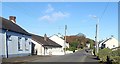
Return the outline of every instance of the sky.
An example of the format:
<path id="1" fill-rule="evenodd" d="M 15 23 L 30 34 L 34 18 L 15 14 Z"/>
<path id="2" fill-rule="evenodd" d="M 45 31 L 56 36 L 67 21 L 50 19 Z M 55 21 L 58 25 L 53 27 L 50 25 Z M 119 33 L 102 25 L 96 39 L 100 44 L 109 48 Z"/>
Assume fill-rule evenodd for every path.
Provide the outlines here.
<path id="1" fill-rule="evenodd" d="M 18 25 L 19 25 L 26 30 L 31 33 L 36 34 L 43 36 L 45 35 L 43 34 L 47 34 L 47 36 L 52 36 L 50 35 L 61 33 L 63 36 L 64 34 L 64 28 L 66 24 L 67 26 L 67 35 L 75 35 L 79 33 L 81 33 L 85 34 L 87 38 L 95 39 L 95 33 L 97 20 L 98 17 L 100 19 L 99 24 L 99 32 L 98 37 L 99 35 L 99 40 L 105 39 L 111 37 L 111 35 L 115 35 L 113 36 L 118 39 L 118 3 L 116 2 L 3 2 L 2 5 L 2 17 L 7 18 L 8 20 L 9 16 L 16 16 L 16 20 Z M 94 17 L 92 16 L 96 16 L 97 18 L 92 18 Z"/>

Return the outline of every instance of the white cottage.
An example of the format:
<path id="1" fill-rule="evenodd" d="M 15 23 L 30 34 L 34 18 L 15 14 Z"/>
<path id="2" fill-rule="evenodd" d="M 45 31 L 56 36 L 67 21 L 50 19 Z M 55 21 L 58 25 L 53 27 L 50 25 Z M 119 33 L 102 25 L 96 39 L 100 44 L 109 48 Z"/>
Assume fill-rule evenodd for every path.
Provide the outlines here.
<path id="1" fill-rule="evenodd" d="M 62 53 L 60 54 L 64 55 L 64 48 L 69 48 L 69 43 L 66 43 L 64 39 L 55 34 L 51 36 L 50 39 L 58 44 L 62 46 L 62 50 L 58 50 L 61 52 L 58 53 Z"/>
<path id="2" fill-rule="evenodd" d="M 32 40 L 31 40 L 33 44 L 32 49 L 32 54 L 39 55 L 55 55 L 55 52 L 53 51 L 58 51 L 56 50 L 61 49 L 62 46 L 49 39 L 46 35 L 44 37 L 32 34 Z"/>
<path id="3" fill-rule="evenodd" d="M 26 31 L 18 25 L 16 23 L 16 17 L 12 16 L 11 17 L 10 15 L 9 20 L 1 17 L 0 18 L 1 19 L 3 20 L 0 20 L 0 22 L 2 25 L 0 28 L 1 32 L 0 30 L 0 46 L 1 44 L 0 49 L 0 54 L 2 58 L 6 58 L 20 56 L 26 56 L 31 55 L 31 42 L 30 41 L 31 35 Z"/>
<path id="4" fill-rule="evenodd" d="M 110 48 L 110 49 L 118 47 L 118 40 L 116 39 L 112 36 L 111 37 L 107 39 L 100 42 L 99 46 L 101 49 L 106 48 Z"/>

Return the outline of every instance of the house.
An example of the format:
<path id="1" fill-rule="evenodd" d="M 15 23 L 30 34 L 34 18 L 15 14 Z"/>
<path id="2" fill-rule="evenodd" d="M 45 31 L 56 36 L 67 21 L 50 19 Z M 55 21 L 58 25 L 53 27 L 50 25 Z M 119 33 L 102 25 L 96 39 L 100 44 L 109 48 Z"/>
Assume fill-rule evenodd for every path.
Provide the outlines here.
<path id="1" fill-rule="evenodd" d="M 119 46 L 115 48 L 112 48 L 113 52 L 115 50 L 117 50 L 119 49 L 120 51 L 120 46 Z"/>
<path id="2" fill-rule="evenodd" d="M 101 49 L 106 48 L 110 48 L 110 49 L 118 47 L 118 40 L 116 40 L 112 35 L 111 37 L 105 40 L 102 40 L 99 45 L 99 46 Z"/>
<path id="3" fill-rule="evenodd" d="M 32 53 L 38 55 L 55 55 L 55 51 L 56 52 L 60 49 L 61 49 L 62 46 L 49 39 L 45 33 L 45 36 L 44 37 L 32 34 L 32 39 L 31 40 L 34 45 L 33 47 L 32 45 Z"/>
<path id="4" fill-rule="evenodd" d="M 60 51 L 61 55 L 64 55 L 64 48 L 69 48 L 69 43 L 66 43 L 64 39 L 55 34 L 50 37 L 49 38 L 53 41 L 62 46 L 62 49 Z"/>
<path id="5" fill-rule="evenodd" d="M 31 55 L 31 42 L 30 41 L 31 35 L 25 30 L 18 25 L 16 23 L 16 17 L 12 16 L 11 17 L 10 15 L 9 20 L 2 17 L 0 17 L 1 21 L 0 19 L 1 26 L 0 24 L 0 38 L 1 36 L 0 41 L 0 54 L 2 58 L 6 58 L 20 56 L 26 56 Z"/>
<path id="6" fill-rule="evenodd" d="M 89 48 L 90 48 L 90 43 L 86 43 L 86 47 Z"/>

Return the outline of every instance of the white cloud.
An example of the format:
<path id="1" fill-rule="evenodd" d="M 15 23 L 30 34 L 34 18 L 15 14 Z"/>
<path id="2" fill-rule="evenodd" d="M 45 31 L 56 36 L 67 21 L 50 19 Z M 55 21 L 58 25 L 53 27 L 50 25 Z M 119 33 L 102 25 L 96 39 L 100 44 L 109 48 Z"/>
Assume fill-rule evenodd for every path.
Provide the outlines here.
<path id="1" fill-rule="evenodd" d="M 48 4 L 47 10 L 44 12 L 48 13 L 54 11 L 54 8 L 50 5 L 52 4 Z"/>
<path id="2" fill-rule="evenodd" d="M 53 7 L 51 6 L 53 5 L 48 4 L 48 8 L 47 9 L 44 13 L 46 13 L 44 15 L 40 17 L 40 20 L 47 21 L 51 21 L 49 22 L 53 21 L 56 21 L 67 17 L 71 14 L 65 12 L 57 11 L 55 11 Z"/>
<path id="3" fill-rule="evenodd" d="M 42 16 L 41 18 L 40 16 L 40 20 L 41 20 L 54 21 L 64 18 L 69 16 L 69 13 L 64 13 L 60 11 L 59 12 L 55 12 L 51 14 Z"/>

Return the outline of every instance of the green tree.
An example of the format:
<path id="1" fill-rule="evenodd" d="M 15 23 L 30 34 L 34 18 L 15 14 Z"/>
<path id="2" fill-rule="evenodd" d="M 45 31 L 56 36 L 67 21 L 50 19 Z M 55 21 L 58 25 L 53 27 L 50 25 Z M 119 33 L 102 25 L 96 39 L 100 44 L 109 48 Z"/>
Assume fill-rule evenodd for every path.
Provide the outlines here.
<path id="1" fill-rule="evenodd" d="M 94 41 L 92 39 L 88 39 L 86 43 L 90 44 L 90 49 L 93 49 L 94 47 Z"/>

